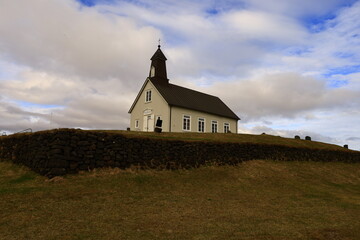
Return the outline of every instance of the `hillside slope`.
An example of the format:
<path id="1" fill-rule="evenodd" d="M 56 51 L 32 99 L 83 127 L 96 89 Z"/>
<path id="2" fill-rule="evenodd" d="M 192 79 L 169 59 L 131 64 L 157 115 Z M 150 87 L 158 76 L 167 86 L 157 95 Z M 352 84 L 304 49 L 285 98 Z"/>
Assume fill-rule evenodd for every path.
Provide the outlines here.
<path id="1" fill-rule="evenodd" d="M 26 239 L 30 240 L 55 239 L 137 239 L 215 239 L 219 240 L 238 239 L 314 239 L 318 240 L 359 239 L 360 233 L 360 163 L 325 162 L 289 162 L 254 160 L 241 163 L 236 166 L 210 166 L 187 170 L 163 171 L 129 169 L 125 171 L 117 169 L 105 169 L 49 180 L 26 169 L 7 162 L 0 162 L 0 239 L 15 240 Z"/>
<path id="2" fill-rule="evenodd" d="M 76 129 L 56 129 L 52 130 L 25 134 L 16 134 L 0 138 L 0 160 L 7 160 L 27 166 L 36 172 L 49 177 L 58 176 L 90 169 L 105 167 L 117 167 L 125 169 L 134 166 L 139 166 L 149 168 L 175 169 L 196 167 L 209 164 L 225 164 L 232 165 L 255 159 L 262 159 L 292 161 L 317 161 L 324 162 L 328 161 L 355 162 L 360 162 L 360 152 L 350 150 L 334 145 L 311 141 L 290 139 L 266 135 L 225 134 L 197 133 L 150 133 L 123 131 L 87 131 Z"/>
<path id="3" fill-rule="evenodd" d="M 264 144 L 275 145 L 279 145 L 283 146 L 305 148 L 321 149 L 334 150 L 345 151 L 349 151 L 349 150 L 337 145 L 314 141 L 310 141 L 302 139 L 296 139 L 270 135 L 266 134 L 257 135 L 251 134 L 237 134 L 209 133 L 170 133 L 166 132 L 162 133 L 146 132 L 129 131 L 117 130 L 90 130 L 97 132 L 104 132 L 116 134 L 122 134 L 131 137 L 149 138 L 164 139 L 173 140 L 196 141 L 221 142 L 236 143 Z"/>

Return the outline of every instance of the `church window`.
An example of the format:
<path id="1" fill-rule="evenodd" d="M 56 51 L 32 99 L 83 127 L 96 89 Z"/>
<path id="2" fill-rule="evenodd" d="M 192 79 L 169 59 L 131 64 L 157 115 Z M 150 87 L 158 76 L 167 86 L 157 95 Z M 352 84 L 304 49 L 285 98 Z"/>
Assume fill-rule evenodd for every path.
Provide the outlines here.
<path id="1" fill-rule="evenodd" d="M 213 120 L 210 122 L 212 122 L 211 125 L 212 129 L 212 133 L 217 133 L 218 131 L 217 127 L 218 129 L 218 122 Z"/>
<path id="2" fill-rule="evenodd" d="M 224 123 L 224 133 L 228 133 L 230 131 L 230 127 L 229 123 Z"/>
<path id="3" fill-rule="evenodd" d="M 152 94 L 151 90 L 148 90 L 146 91 L 145 102 L 151 102 L 152 98 Z"/>
<path id="4" fill-rule="evenodd" d="M 139 128 L 139 120 L 135 120 L 135 128 Z"/>
<path id="5" fill-rule="evenodd" d="M 205 119 L 203 118 L 199 118 L 198 121 L 198 132 L 205 132 Z"/>
<path id="6" fill-rule="evenodd" d="M 191 117 L 187 115 L 184 115 L 183 118 L 183 130 L 186 131 L 190 131 L 190 123 Z"/>

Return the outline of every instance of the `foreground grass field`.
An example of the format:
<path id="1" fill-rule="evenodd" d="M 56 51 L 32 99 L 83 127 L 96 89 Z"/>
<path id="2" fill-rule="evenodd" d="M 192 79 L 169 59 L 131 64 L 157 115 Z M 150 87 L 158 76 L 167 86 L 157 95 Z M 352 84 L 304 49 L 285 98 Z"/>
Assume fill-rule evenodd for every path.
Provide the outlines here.
<path id="1" fill-rule="evenodd" d="M 24 168 L 5 162 L 0 162 L 0 239 L 47 239 L 180 239 L 303 239 L 360 239 L 360 164 L 305 162 L 282 162 L 257 160 L 242 163 L 237 166 L 207 166 L 196 169 L 172 171 L 140 170 L 132 169 L 128 170 L 108 169 L 48 180 Z"/>

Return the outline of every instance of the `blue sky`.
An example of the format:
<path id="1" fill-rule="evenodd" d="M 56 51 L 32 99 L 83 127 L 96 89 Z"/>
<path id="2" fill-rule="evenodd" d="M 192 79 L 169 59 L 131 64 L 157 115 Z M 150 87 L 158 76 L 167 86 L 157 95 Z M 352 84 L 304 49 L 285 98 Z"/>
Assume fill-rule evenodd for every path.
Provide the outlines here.
<path id="1" fill-rule="evenodd" d="M 98 1 L 90 0 L 79 0 L 77 1 L 84 5 L 90 7 L 91 7 L 97 4 L 95 3 Z"/>
<path id="2" fill-rule="evenodd" d="M 186 86 L 218 96 L 240 116 L 239 132 L 256 134 L 264 132 L 280 136 L 309 135 L 314 139 L 342 145 L 347 144 L 354 149 L 360 149 L 360 98 L 360 0 L 302 0 L 241 0 L 216 1 L 210 0 L 193 1 L 151 0 L 126 1 L 110 0 L 36 0 L 30 1 L 14 0 L 1 3 L 0 12 L 0 131 L 14 132 L 30 127 L 36 130 L 48 128 L 51 114 L 53 127 L 73 127 L 115 129 L 125 129 L 129 124 L 128 110 L 149 71 L 150 58 L 156 49 L 160 37 L 163 51 L 167 57 L 168 75 L 172 83 Z"/>

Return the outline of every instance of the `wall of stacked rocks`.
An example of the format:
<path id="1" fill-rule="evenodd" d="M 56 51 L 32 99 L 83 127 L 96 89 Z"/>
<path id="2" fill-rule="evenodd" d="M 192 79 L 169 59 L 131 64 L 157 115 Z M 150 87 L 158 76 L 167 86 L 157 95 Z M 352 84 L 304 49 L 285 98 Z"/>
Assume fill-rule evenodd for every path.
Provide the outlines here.
<path id="1" fill-rule="evenodd" d="M 294 161 L 329 161 L 360 162 L 360 152 L 345 150 L 341 151 L 317 149 L 287 147 L 277 145 L 211 142 L 195 141 L 186 141 L 148 138 L 130 137 L 125 134 L 103 132 L 99 131 L 86 131 L 74 129 L 59 129 L 32 133 L 18 134 L 0 137 L 0 161 L 11 161 L 18 164 L 23 164 L 36 172 L 49 177 L 75 173 L 80 171 L 103 167 L 112 167 L 127 168 L 131 166 L 137 166 L 149 168 L 166 168 L 170 169 L 196 167 L 206 164 L 236 164 L 244 161 L 256 159 L 264 159 Z"/>

